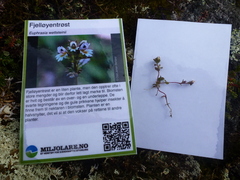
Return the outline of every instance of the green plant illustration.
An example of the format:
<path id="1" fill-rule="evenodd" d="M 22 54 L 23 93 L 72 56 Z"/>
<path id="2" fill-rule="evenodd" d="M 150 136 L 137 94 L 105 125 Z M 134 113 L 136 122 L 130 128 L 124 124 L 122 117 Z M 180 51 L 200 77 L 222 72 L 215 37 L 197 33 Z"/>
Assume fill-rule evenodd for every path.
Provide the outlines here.
<path id="1" fill-rule="evenodd" d="M 154 67 L 157 72 L 157 76 L 156 81 L 152 86 L 152 88 L 156 88 L 157 90 L 156 96 L 157 96 L 159 92 L 163 95 L 161 97 L 165 98 L 166 105 L 169 109 L 170 118 L 171 116 L 172 118 L 172 109 L 168 100 L 167 94 L 160 89 L 160 85 L 163 84 L 177 84 L 181 85 L 186 84 L 193 85 L 195 81 L 191 80 L 191 81 L 182 80 L 181 82 L 168 82 L 162 75 L 161 77 L 160 70 L 163 68 L 160 63 L 161 61 L 160 57 L 157 57 L 153 59 L 155 63 L 154 62 Z"/>

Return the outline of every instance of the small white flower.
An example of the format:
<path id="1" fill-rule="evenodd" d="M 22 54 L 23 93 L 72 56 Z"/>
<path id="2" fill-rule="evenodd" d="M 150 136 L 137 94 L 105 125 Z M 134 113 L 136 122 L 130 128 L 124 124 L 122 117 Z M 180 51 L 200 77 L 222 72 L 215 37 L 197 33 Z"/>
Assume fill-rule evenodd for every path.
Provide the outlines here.
<path id="1" fill-rule="evenodd" d="M 68 51 L 62 46 L 58 46 L 60 47 L 57 47 L 57 52 L 59 53 L 63 53 Z"/>
<path id="2" fill-rule="evenodd" d="M 79 50 L 84 50 L 89 48 L 90 44 L 90 42 L 89 44 L 86 40 L 82 40 L 79 44 Z"/>
<path id="3" fill-rule="evenodd" d="M 68 54 L 67 55 L 67 51 L 63 46 L 59 46 L 57 49 L 57 52 L 60 53 L 56 55 L 55 58 L 56 58 L 58 62 L 63 60 L 63 59 L 67 58 Z"/>
<path id="4" fill-rule="evenodd" d="M 78 77 L 78 73 L 74 72 L 70 72 L 66 75 L 70 78 L 74 78 Z"/>
<path id="5" fill-rule="evenodd" d="M 86 56 L 87 57 L 92 57 L 93 53 L 93 50 L 91 49 L 83 49 L 85 50 L 80 50 L 80 52 L 81 54 Z"/>
<path id="6" fill-rule="evenodd" d="M 81 67 L 86 64 L 90 61 L 90 58 L 86 58 L 84 59 L 80 59 L 79 64 Z"/>
<path id="7" fill-rule="evenodd" d="M 70 50 L 72 52 L 77 52 L 75 51 L 79 49 L 79 47 L 77 47 L 77 42 L 75 41 L 70 41 L 70 46 L 68 46 L 68 50 Z"/>
<path id="8" fill-rule="evenodd" d="M 93 50 L 92 49 L 88 49 L 90 45 L 91 44 L 86 41 L 86 40 L 82 40 L 79 44 L 79 49 L 81 54 L 86 56 L 87 57 L 92 57 L 93 53 Z"/>

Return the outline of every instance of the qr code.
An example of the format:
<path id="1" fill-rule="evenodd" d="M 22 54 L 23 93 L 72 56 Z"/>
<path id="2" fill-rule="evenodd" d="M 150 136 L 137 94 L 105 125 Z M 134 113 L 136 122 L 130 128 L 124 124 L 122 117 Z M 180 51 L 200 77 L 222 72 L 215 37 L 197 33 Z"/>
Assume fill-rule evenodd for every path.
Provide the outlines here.
<path id="1" fill-rule="evenodd" d="M 130 149 L 131 147 L 131 143 L 129 139 L 130 137 L 129 122 L 118 122 L 114 123 L 106 123 L 102 124 L 103 139 L 104 145 L 104 151 L 108 151 L 121 150 Z"/>

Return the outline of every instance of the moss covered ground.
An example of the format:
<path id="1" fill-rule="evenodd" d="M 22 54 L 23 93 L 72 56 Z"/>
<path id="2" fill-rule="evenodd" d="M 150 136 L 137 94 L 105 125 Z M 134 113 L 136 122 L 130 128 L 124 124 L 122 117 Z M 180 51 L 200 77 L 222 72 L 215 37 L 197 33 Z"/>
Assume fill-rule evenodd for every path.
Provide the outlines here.
<path id="1" fill-rule="evenodd" d="M 178 179 L 195 180 L 236 180 L 240 179 L 240 99 L 239 95 L 240 87 L 240 0 L 201 0 L 197 1 L 187 0 L 71 0 L 0 0 L 0 74 L 0 179 L 6 180 L 17 179 L 67 179 L 71 180 L 80 179 L 138 179 L 155 180 L 159 179 L 174 180 Z M 225 135 L 224 160 L 217 160 L 205 158 L 140 149 L 138 149 L 138 154 L 134 156 L 107 158 L 79 161 L 63 162 L 33 165 L 18 165 L 19 151 L 18 152 L 19 141 L 19 109 L 23 51 L 23 34 L 24 20 L 78 19 L 98 19 L 100 18 L 122 18 L 124 23 L 124 29 L 128 60 L 129 76 L 131 77 L 136 30 L 137 18 L 143 18 L 177 20 L 196 22 L 221 23 L 232 24 L 233 29 L 232 34 L 229 70 L 227 100 L 225 124 Z"/>

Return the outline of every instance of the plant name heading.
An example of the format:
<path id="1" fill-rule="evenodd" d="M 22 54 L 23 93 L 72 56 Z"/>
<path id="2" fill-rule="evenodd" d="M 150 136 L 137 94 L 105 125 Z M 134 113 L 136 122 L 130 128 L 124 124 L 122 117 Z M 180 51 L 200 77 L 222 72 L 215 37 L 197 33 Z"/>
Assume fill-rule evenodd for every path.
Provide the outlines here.
<path id="1" fill-rule="evenodd" d="M 29 25 L 29 27 L 34 29 L 35 28 L 44 28 L 48 29 L 46 28 L 62 27 L 70 27 L 70 22 L 66 23 L 40 23 L 42 22 L 37 23 L 31 22 Z"/>

